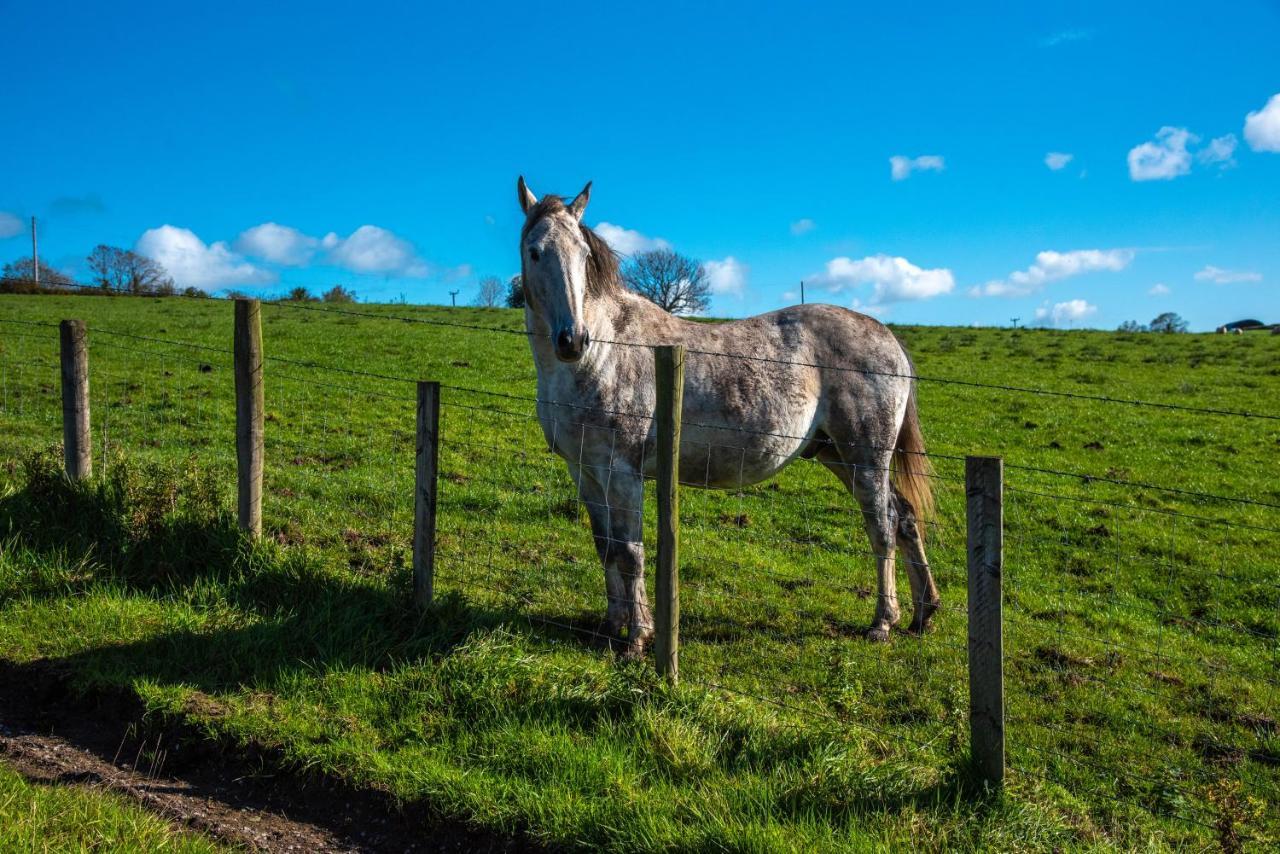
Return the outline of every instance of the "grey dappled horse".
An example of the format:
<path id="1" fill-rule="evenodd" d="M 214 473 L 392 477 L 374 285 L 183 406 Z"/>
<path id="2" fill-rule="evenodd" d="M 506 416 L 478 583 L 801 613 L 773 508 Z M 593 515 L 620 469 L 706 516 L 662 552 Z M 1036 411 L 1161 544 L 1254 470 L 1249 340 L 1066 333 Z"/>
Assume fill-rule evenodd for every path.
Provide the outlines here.
<path id="1" fill-rule="evenodd" d="M 682 483 L 709 488 L 739 488 L 771 478 L 798 456 L 815 457 L 837 476 L 858 502 L 877 565 L 878 601 L 868 637 L 882 642 L 899 619 L 894 557 L 895 546 L 903 550 L 914 604 L 913 631 L 924 631 L 940 600 L 923 551 L 922 525 L 933 507 L 930 476 L 917 414 L 910 359 L 892 333 L 877 320 L 837 306 L 808 304 L 721 324 L 696 323 L 672 315 L 624 287 L 615 253 L 582 221 L 591 185 L 567 203 L 559 196 L 536 197 L 520 177 L 517 197 L 526 217 L 520 240 L 526 324 L 537 372 L 538 414 L 548 445 L 565 460 L 589 515 L 606 580 L 608 633 L 619 640 L 625 627 L 627 655 L 641 655 L 654 630 L 645 592 L 642 529 L 643 476 L 653 476 L 655 384 L 652 345 L 681 344 L 687 348 L 679 469 Z"/>

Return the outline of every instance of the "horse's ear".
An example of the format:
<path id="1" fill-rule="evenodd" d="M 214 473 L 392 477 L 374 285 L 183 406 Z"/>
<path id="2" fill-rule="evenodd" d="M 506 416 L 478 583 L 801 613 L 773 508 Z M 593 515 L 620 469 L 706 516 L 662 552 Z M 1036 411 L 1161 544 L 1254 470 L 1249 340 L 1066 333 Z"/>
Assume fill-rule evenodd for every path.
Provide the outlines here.
<path id="1" fill-rule="evenodd" d="M 574 199 L 569 206 L 568 209 L 575 219 L 580 222 L 582 218 L 589 200 L 592 182 L 588 181 L 584 188 Z"/>
<path id="2" fill-rule="evenodd" d="M 517 188 L 518 198 L 522 211 L 527 214 L 537 203 L 538 199 L 530 190 L 526 184 L 523 176 L 519 176 Z"/>

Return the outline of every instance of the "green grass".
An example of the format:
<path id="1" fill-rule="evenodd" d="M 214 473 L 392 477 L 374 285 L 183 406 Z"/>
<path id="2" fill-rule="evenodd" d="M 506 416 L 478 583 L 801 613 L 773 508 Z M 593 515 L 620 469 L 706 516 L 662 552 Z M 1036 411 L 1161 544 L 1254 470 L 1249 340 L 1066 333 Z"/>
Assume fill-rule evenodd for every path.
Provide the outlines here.
<path id="1" fill-rule="evenodd" d="M 205 854 L 230 850 L 196 834 L 176 830 L 163 820 L 116 794 L 78 787 L 30 782 L 9 768 L 0 763 L 0 850 L 11 853 L 97 851 L 128 852 L 187 852 Z"/>
<path id="2" fill-rule="evenodd" d="M 533 396 L 533 368 L 523 336 L 264 306 L 264 336 L 267 364 L 266 538 L 250 548 L 234 532 L 234 403 L 230 362 L 231 306 L 221 302 L 44 297 L 0 300 L 0 320 L 89 321 L 96 475 L 87 487 L 67 487 L 46 449 L 60 440 L 56 329 L 0 323 L 4 398 L 0 414 L 0 655 L 16 663 L 50 659 L 83 688 L 128 686 L 151 707 L 233 743 L 267 745 L 298 768 L 322 770 L 489 829 L 579 849 L 828 850 L 890 846 L 941 849 L 1258 846 L 1280 837 L 1280 742 L 1276 730 L 1280 581 L 1274 547 L 1277 510 L 1015 468 L 1006 470 L 1005 656 L 1011 777 L 1003 796 L 976 792 L 966 768 L 967 708 L 963 455 L 995 453 L 1016 464 L 1280 503 L 1275 463 L 1280 422 L 1191 414 L 922 381 L 920 411 L 938 472 L 939 516 L 927 543 L 946 606 L 933 633 L 876 647 L 858 638 L 872 611 L 873 566 L 848 499 L 820 466 L 800 461 L 774 482 L 737 493 L 682 494 L 682 684 L 674 690 L 590 642 L 604 592 L 588 529 L 561 461 L 547 453 L 530 402 L 458 390 Z M 923 376 L 1280 413 L 1280 337 L 899 328 Z M 297 361 L 445 382 L 437 608 L 421 620 L 409 609 L 414 421 L 413 384 L 302 367 Z M 359 306 L 359 311 L 516 330 L 523 320 L 511 311 Z M 208 351 L 113 336 L 108 331 L 195 343 Z"/>

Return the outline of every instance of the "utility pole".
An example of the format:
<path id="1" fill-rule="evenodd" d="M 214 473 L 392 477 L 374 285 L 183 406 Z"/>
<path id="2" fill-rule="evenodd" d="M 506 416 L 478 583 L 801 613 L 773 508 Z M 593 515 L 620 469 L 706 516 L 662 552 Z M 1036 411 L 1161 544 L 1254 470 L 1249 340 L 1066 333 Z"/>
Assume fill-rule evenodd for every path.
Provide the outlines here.
<path id="1" fill-rule="evenodd" d="M 800 288 L 801 304 L 805 304 L 805 295 L 804 282 L 802 279 L 800 282 Z"/>
<path id="2" fill-rule="evenodd" d="M 451 305 L 456 308 L 456 295 L 461 291 L 457 290 L 449 291 L 451 298 Z"/>
<path id="3" fill-rule="evenodd" d="M 37 239 L 37 230 L 36 217 L 32 215 L 31 221 L 33 272 L 35 285 L 37 290 L 39 289 L 39 269 Z"/>
<path id="4" fill-rule="evenodd" d="M 1020 317 L 1015 317 L 1011 319 L 1013 324 L 1013 328 L 1016 330 L 1018 327 L 1018 323 L 1020 319 Z"/>

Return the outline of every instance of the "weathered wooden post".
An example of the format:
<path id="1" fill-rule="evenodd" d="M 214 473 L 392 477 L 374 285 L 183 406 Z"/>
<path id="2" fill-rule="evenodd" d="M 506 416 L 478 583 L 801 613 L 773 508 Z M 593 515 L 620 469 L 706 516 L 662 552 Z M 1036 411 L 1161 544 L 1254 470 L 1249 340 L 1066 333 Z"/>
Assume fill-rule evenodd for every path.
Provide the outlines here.
<path id="1" fill-rule="evenodd" d="M 968 651 L 970 707 L 971 753 L 974 766 L 983 780 L 995 786 L 1002 785 L 1005 768 L 1005 751 L 1001 590 L 1002 586 L 1003 553 L 1002 462 L 999 457 L 966 457 L 968 581 Z"/>
<path id="2" fill-rule="evenodd" d="M 253 299 L 235 299 L 234 364 L 236 399 L 236 435 L 238 474 L 238 522 L 241 529 L 256 539 L 261 533 L 261 511 L 264 453 L 264 412 L 263 359 L 260 302 Z"/>
<path id="3" fill-rule="evenodd" d="M 92 469 L 87 334 L 85 323 L 80 320 L 63 320 L 60 324 L 60 349 L 65 471 L 70 480 L 80 480 L 90 477 Z"/>
<path id="4" fill-rule="evenodd" d="M 426 609 L 432 604 L 434 580 L 434 556 L 437 498 L 439 441 L 440 386 L 438 382 L 419 381 L 417 385 L 415 504 L 413 555 L 413 593 L 415 605 L 420 609 Z"/>
<path id="5" fill-rule="evenodd" d="M 679 594 L 679 461 L 685 354 L 683 345 L 655 347 L 658 523 L 655 625 L 655 655 L 657 672 L 675 683 L 678 679 L 679 623 L 680 617 Z"/>

